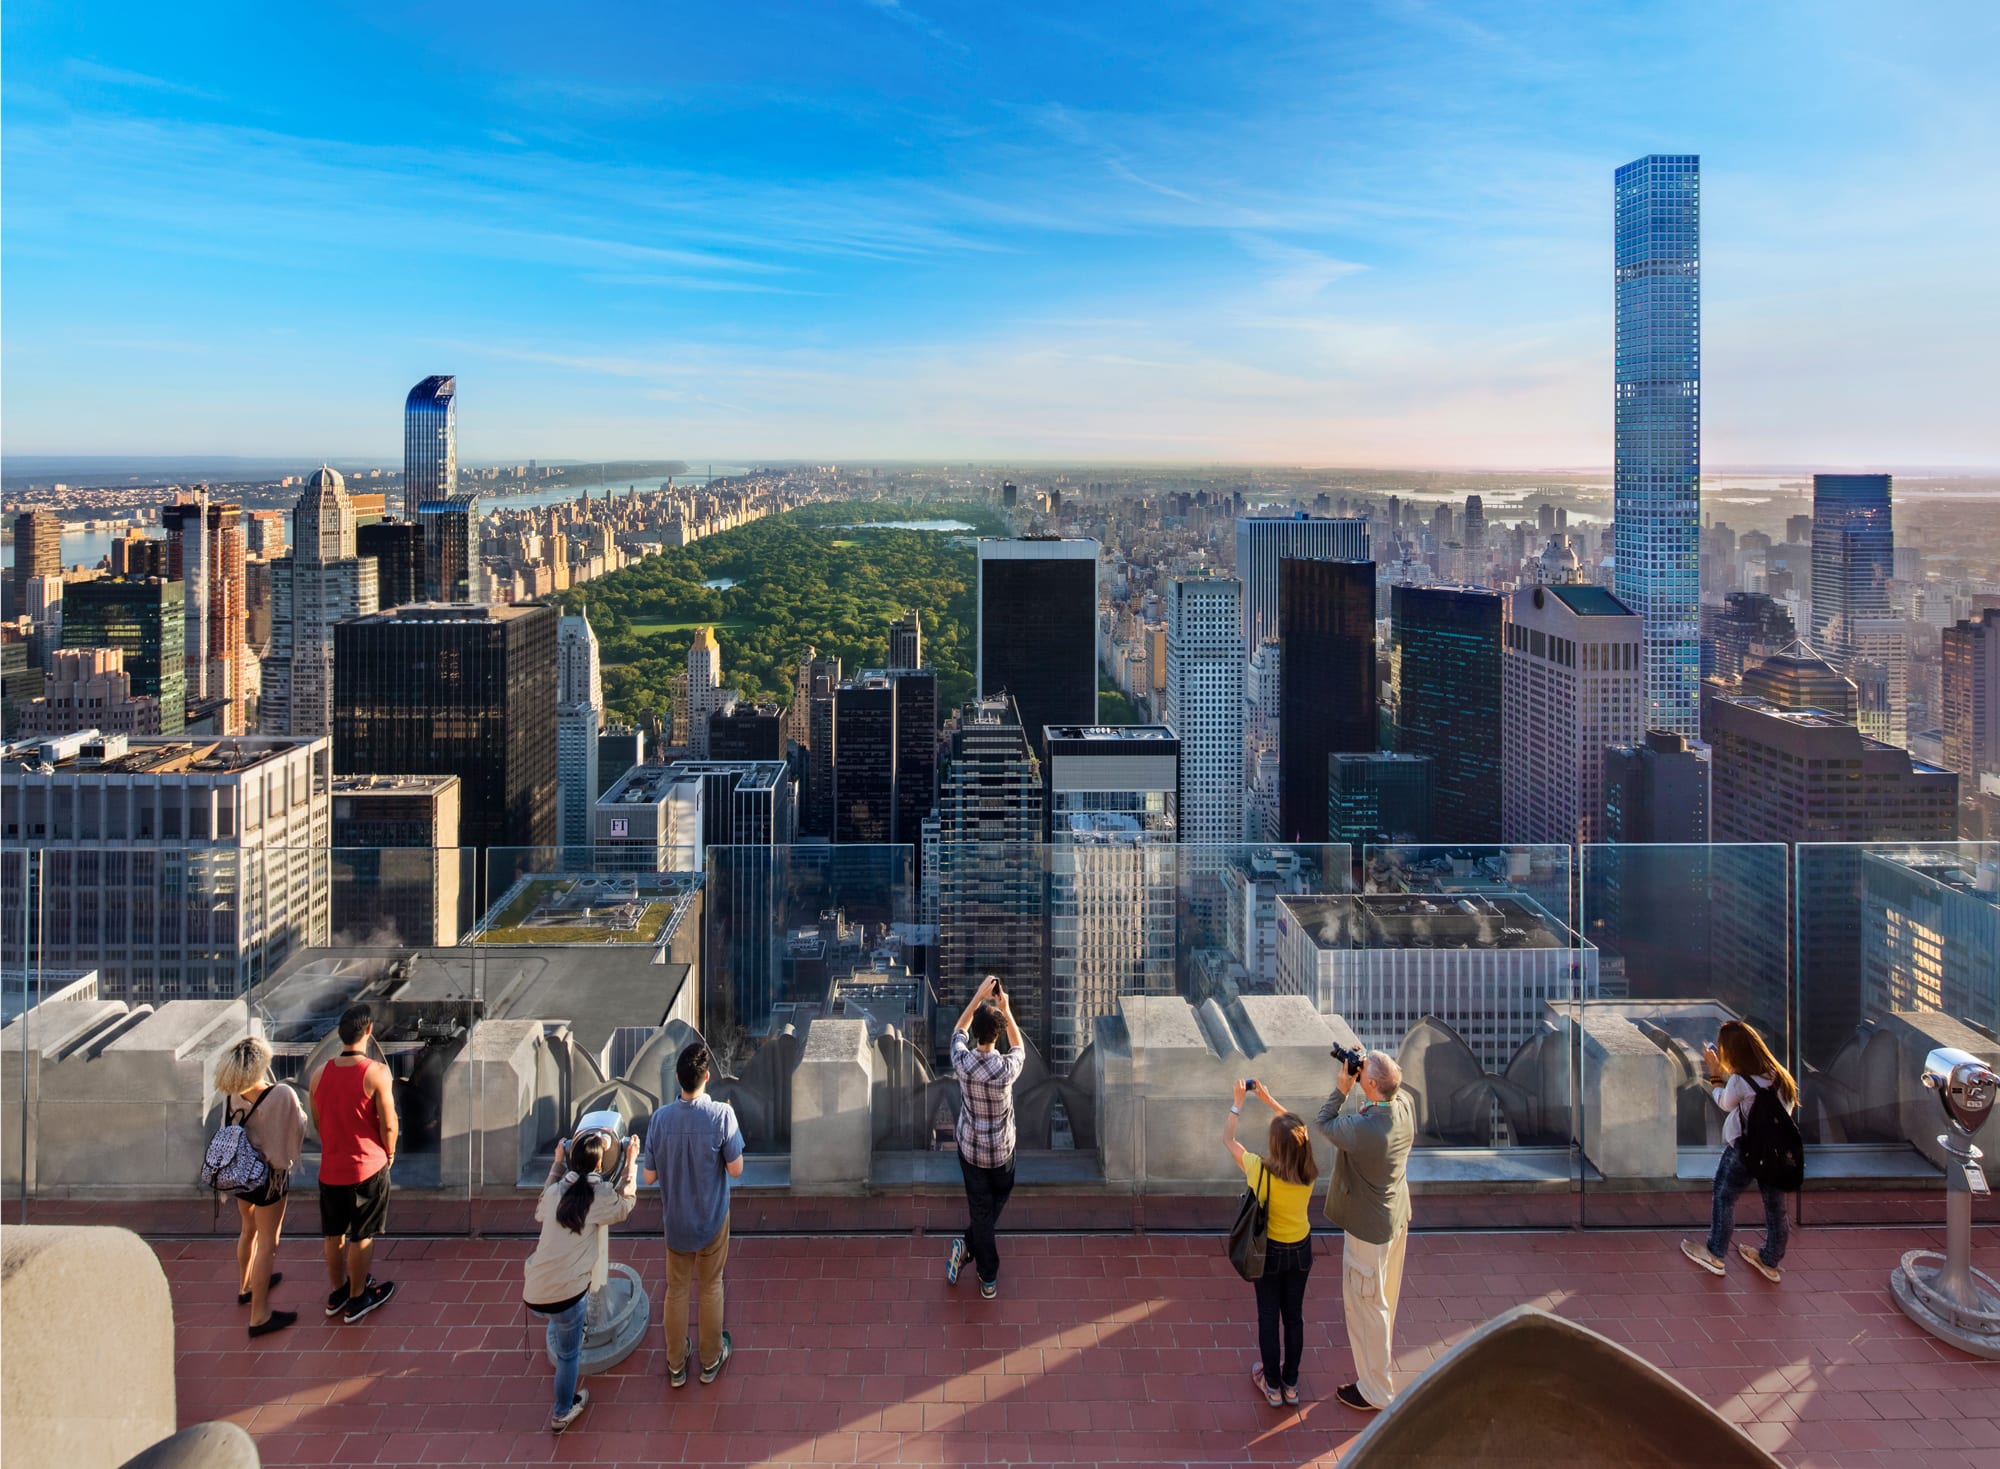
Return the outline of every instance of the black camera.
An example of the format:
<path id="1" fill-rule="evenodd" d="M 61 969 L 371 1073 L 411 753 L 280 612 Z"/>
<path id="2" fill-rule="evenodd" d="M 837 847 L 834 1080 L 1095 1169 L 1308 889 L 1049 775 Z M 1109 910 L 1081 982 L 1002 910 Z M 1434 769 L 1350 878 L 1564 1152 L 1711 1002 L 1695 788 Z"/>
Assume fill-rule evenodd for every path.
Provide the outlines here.
<path id="1" fill-rule="evenodd" d="M 1363 1072 L 1367 1053 L 1366 1049 L 1361 1047 L 1352 1048 L 1336 1045 L 1330 1051 L 1331 1056 L 1344 1065 L 1349 1075 L 1358 1078 Z"/>

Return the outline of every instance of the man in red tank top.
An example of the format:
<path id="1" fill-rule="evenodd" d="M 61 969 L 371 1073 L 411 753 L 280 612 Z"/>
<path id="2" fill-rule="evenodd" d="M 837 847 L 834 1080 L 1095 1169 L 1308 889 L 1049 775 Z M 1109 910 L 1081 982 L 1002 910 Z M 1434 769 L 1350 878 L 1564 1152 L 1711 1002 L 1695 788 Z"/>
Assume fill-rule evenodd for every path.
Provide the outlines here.
<path id="1" fill-rule="evenodd" d="M 323 1243 L 331 1289 L 324 1314 L 354 1323 L 388 1300 L 395 1290 L 394 1281 L 374 1282 L 368 1274 L 374 1239 L 385 1227 L 391 1174 L 399 1133 L 389 1068 L 366 1055 L 372 1036 L 372 1009 L 359 1002 L 343 1012 L 338 1027 L 343 1050 L 321 1068 L 311 1085 L 312 1110 L 321 1145 L 319 1193 Z"/>

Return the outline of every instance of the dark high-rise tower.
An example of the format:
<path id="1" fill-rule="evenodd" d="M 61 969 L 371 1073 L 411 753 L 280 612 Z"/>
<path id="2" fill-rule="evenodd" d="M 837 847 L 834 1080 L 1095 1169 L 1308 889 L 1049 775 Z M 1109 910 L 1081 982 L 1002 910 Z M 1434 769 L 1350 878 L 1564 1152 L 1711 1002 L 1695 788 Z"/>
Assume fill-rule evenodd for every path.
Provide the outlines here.
<path id="1" fill-rule="evenodd" d="M 977 691 L 983 697 L 1003 692 L 1012 695 L 1038 754 L 1043 730 L 1048 725 L 1094 725 L 1097 721 L 1097 561 L 1100 544 L 1092 539 L 1028 538 L 1008 540 L 984 539 L 979 542 Z"/>
<path id="2" fill-rule="evenodd" d="M 35 577 L 61 576 L 63 567 L 61 545 L 62 524 L 59 518 L 47 509 L 37 508 L 18 514 L 13 523 L 14 562 L 10 573 L 14 592 L 12 611 L 16 617 L 27 613 L 26 583 Z"/>
<path id="3" fill-rule="evenodd" d="M 1374 639 L 1374 564 L 1366 560 L 1286 560 L 1279 563 L 1280 726 L 1279 731 L 1280 839 L 1287 842 L 1321 842 L 1327 839 L 1328 756 L 1337 752 L 1368 752 L 1377 749 L 1377 670 Z"/>
<path id="4" fill-rule="evenodd" d="M 1397 708 L 1396 747 L 1402 753 L 1427 756 L 1431 759 L 1432 825 L 1438 841 L 1485 843 L 1500 841 L 1503 706 L 1502 644 L 1505 603 L 1501 594 L 1481 587 L 1396 585 L 1391 592 Z"/>
<path id="5" fill-rule="evenodd" d="M 423 599 L 424 592 L 424 545 L 422 528 L 414 523 L 392 518 L 356 527 L 356 555 L 375 559 L 377 566 L 378 608 L 386 610 Z"/>
<path id="6" fill-rule="evenodd" d="M 924 821 L 931 813 L 936 801 L 938 732 L 936 675 L 933 670 L 916 668 L 886 670 L 895 688 L 896 714 L 895 826 L 894 841 L 915 846 L 921 842 Z"/>
<path id="7" fill-rule="evenodd" d="M 186 583 L 158 578 L 134 579 L 105 578 L 72 584 L 65 589 L 63 637 L 64 647 L 109 647 L 123 650 L 132 693 L 159 698 L 161 734 L 178 735 L 185 729 Z"/>
<path id="8" fill-rule="evenodd" d="M 1649 155 L 1615 170 L 1615 398 L 1614 544 L 1617 597 L 1642 618 L 1644 633 L 1645 726 L 1695 737 L 1699 734 L 1700 314 L 1700 163 L 1696 155 Z"/>
<path id="9" fill-rule="evenodd" d="M 923 667 L 922 648 L 923 634 L 920 614 L 917 609 L 910 609 L 890 624 L 888 667 L 892 669 L 917 669 Z"/>
<path id="10" fill-rule="evenodd" d="M 1242 517 L 1235 525 L 1236 576 L 1243 586 L 1242 612 L 1243 652 L 1246 660 L 1260 644 L 1278 638 L 1279 567 L 1284 559 L 1366 560 L 1371 556 L 1367 520 L 1358 518 L 1335 519 L 1298 513 L 1292 515 Z"/>
<path id="11" fill-rule="evenodd" d="M 478 601 L 483 591 L 483 575 L 479 555 L 479 515 L 476 496 L 467 496 L 425 501 L 418 508 L 417 520 L 422 530 L 424 550 L 424 595 L 427 601 L 465 603 Z"/>
<path id="12" fill-rule="evenodd" d="M 341 774 L 457 774 L 461 780 L 461 842 L 478 847 L 543 847 L 556 841 L 558 805 L 556 709 L 558 701 L 557 612 L 541 604 L 479 605 L 424 603 L 341 623 L 335 629 L 334 765 Z"/>
<path id="13" fill-rule="evenodd" d="M 834 841 L 845 843 L 889 843 L 895 840 L 896 699 L 894 682 L 878 674 L 864 674 L 840 686 L 834 694 Z"/>
<path id="14" fill-rule="evenodd" d="M 413 387 L 407 395 L 405 409 L 405 477 L 404 520 L 416 523 L 419 508 L 427 500 L 447 500 L 456 494 L 457 461 L 456 454 L 455 376 L 429 376 Z"/>
<path id="15" fill-rule="evenodd" d="M 1855 650 L 1862 620 L 1891 616 L 1888 584 L 1893 574 L 1892 477 L 1885 474 L 1815 474 L 1814 479 L 1812 538 L 1811 623 L 1813 645 L 1837 664 L 1844 664 Z"/>

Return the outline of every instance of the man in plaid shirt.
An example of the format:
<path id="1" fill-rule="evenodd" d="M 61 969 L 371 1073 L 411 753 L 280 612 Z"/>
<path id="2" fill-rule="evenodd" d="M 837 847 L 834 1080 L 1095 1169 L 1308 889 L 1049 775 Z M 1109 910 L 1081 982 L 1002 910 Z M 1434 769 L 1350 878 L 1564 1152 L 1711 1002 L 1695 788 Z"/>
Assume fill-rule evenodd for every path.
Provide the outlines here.
<path id="1" fill-rule="evenodd" d="M 1025 1066 L 1026 1050 L 1007 996 L 996 976 L 987 975 L 956 1024 L 951 1043 L 951 1064 L 960 1084 L 962 1101 L 955 1129 L 969 1212 L 968 1230 L 951 1244 L 946 1281 L 955 1285 L 969 1252 L 977 1270 L 983 1299 L 996 1297 L 999 1260 L 995 1232 L 998 1219 L 1014 1186 L 1015 1127 L 1012 1091 Z M 1002 1055 L 995 1047 L 1004 1026 L 1010 1049 Z"/>

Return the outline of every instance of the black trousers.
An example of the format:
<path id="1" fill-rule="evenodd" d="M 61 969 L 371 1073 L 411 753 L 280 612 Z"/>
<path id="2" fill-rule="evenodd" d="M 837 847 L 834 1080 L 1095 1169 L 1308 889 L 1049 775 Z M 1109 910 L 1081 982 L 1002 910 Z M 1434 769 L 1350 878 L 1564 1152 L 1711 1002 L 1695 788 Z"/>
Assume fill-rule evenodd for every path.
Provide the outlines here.
<path id="1" fill-rule="evenodd" d="M 1274 1387 L 1297 1387 L 1304 1337 L 1303 1302 L 1313 1262 L 1313 1244 L 1310 1235 L 1305 1240 L 1292 1243 L 1268 1243 L 1264 1273 L 1255 1285 L 1258 1310 L 1260 1350 L 1266 1381 Z M 1283 1355 L 1280 1350 L 1281 1324 L 1283 1329 Z"/>
<path id="2" fill-rule="evenodd" d="M 980 1280 L 985 1283 L 997 1282 L 999 1267 L 996 1233 L 997 1223 L 1015 1184 L 1015 1167 L 1012 1158 L 999 1167 L 985 1168 L 971 1164 L 961 1152 L 960 1160 L 969 1213 L 966 1239 Z"/>

